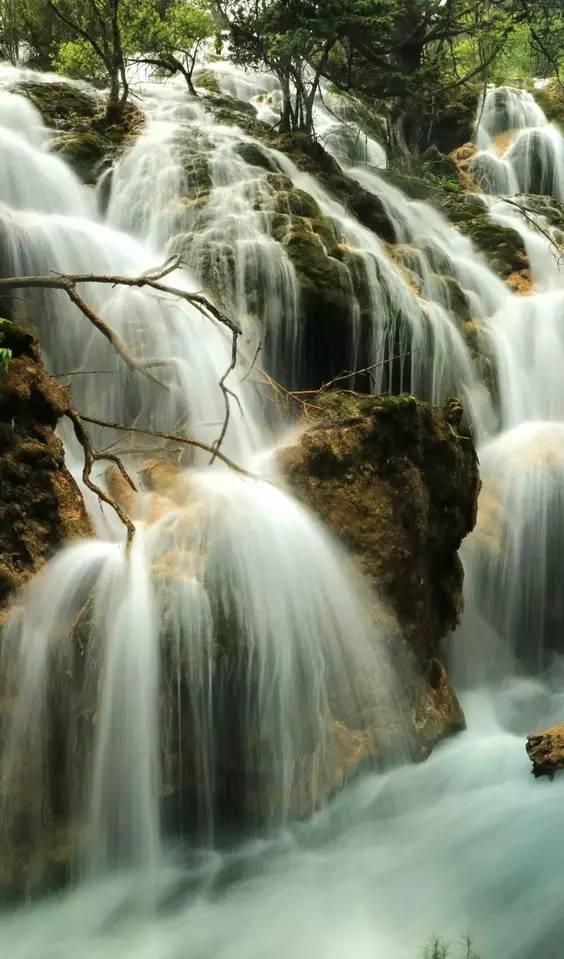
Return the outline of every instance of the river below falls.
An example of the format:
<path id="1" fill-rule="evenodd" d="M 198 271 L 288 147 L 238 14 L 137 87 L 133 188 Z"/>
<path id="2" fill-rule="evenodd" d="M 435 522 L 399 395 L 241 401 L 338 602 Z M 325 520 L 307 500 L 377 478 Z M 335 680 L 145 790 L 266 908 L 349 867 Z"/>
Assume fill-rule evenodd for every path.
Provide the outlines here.
<path id="1" fill-rule="evenodd" d="M 273 839 L 255 840 L 223 852 L 192 854 L 189 862 L 178 848 L 147 885 L 131 874 L 113 875 L 108 881 L 81 887 L 3 916 L 0 922 L 0 955 L 16 959 L 195 959 L 416 959 L 436 933 L 454 945 L 452 955 L 463 955 L 462 938 L 469 934 L 481 959 L 557 959 L 564 936 L 561 883 L 564 854 L 564 831 L 555 828 L 564 807 L 564 779 L 534 781 L 524 752 L 524 732 L 539 722 L 553 722 L 563 710 L 564 697 L 538 682 L 514 680 L 497 691 L 467 694 L 463 701 L 469 730 L 439 747 L 426 763 L 399 768 L 384 776 L 369 775 L 348 788 L 326 811 Z"/>

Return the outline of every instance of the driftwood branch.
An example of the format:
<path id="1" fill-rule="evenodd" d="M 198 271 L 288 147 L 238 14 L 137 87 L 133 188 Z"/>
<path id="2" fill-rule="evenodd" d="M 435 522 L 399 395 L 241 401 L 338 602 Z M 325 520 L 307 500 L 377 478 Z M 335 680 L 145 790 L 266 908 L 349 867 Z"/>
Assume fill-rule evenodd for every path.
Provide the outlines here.
<path id="1" fill-rule="evenodd" d="M 237 464 L 214 446 L 195 439 L 172 433 L 127 425 L 109 421 L 79 413 L 79 418 L 84 422 L 119 431 L 155 437 L 195 448 L 206 452 L 225 463 L 230 468 L 240 475 L 252 478 L 256 478 L 253 474 Z"/>
<path id="2" fill-rule="evenodd" d="M 237 346 L 238 334 L 233 331 L 232 338 L 232 350 L 230 363 L 220 380 L 219 385 L 224 397 L 225 413 L 223 422 L 219 437 L 213 444 L 213 451 L 210 461 L 210 466 L 214 462 L 226 434 L 230 418 L 230 396 L 238 400 L 234 393 L 226 386 L 226 380 L 235 367 L 237 362 Z"/>
<path id="3" fill-rule="evenodd" d="M 222 311 L 203 293 L 184 290 L 161 282 L 162 279 L 179 268 L 181 262 L 178 257 L 172 257 L 162 266 L 135 277 L 119 275 L 93 274 L 56 274 L 41 276 L 0 278 L 0 292 L 4 290 L 31 288 L 63 290 L 91 323 L 101 332 L 130 368 L 143 374 L 162 386 L 166 385 L 150 372 L 151 367 L 162 361 L 148 360 L 140 360 L 133 356 L 121 336 L 106 323 L 89 305 L 77 291 L 77 286 L 84 283 L 135 288 L 149 288 L 159 293 L 181 299 L 193 305 L 202 315 L 223 325 L 234 335 L 240 335 L 242 331 L 239 325 Z"/>
<path id="4" fill-rule="evenodd" d="M 85 486 L 97 495 L 100 500 L 110 506 L 116 513 L 127 530 L 127 545 L 131 544 L 135 533 L 135 527 L 132 521 L 118 502 L 92 480 L 91 474 L 94 463 L 101 461 L 109 461 L 114 463 L 132 490 L 137 491 L 137 488 L 117 455 L 106 452 L 99 452 L 94 447 L 90 435 L 84 426 L 83 419 L 79 413 L 70 407 L 65 414 L 72 422 L 75 435 L 84 452 L 84 464 L 82 476 Z"/>
<path id="5" fill-rule="evenodd" d="M 162 280 L 182 265 L 179 256 L 172 256 L 162 265 L 135 277 L 107 274 L 54 274 L 46 276 L 16 277 L 0 278 L 0 291 L 27 288 L 62 290 L 97 330 L 104 336 L 130 369 L 143 375 L 161 387 L 168 389 L 168 385 L 151 371 L 154 367 L 172 365 L 175 359 L 139 359 L 133 355 L 121 335 L 102 319 L 77 290 L 77 285 L 86 283 L 133 288 L 148 288 L 160 294 L 183 300 L 193 306 L 205 317 L 220 324 L 228 329 L 232 337 L 232 352 L 229 366 L 219 381 L 225 404 L 225 413 L 220 435 L 211 449 L 211 464 L 215 459 L 226 434 L 230 417 L 230 398 L 238 399 L 225 383 L 237 363 L 237 341 L 242 332 L 240 325 L 222 311 L 203 293 L 189 291 L 163 283 Z"/>

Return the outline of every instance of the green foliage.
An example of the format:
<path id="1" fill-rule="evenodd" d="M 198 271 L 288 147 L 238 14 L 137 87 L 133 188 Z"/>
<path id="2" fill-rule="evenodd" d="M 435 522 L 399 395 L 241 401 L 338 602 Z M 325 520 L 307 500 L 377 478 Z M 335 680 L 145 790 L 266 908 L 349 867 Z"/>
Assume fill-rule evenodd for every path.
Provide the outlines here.
<path id="1" fill-rule="evenodd" d="M 5 337 L 5 332 L 0 329 L 0 374 L 4 375 L 8 372 L 11 360 L 13 359 L 13 354 L 11 349 L 2 345 Z M 11 325 L 9 320 L 0 319 L 0 326 Z"/>
<path id="2" fill-rule="evenodd" d="M 63 41 L 59 44 L 55 60 L 53 65 L 55 70 L 65 76 L 77 79 L 83 79 L 96 84 L 102 82 L 106 75 L 103 63 L 86 40 L 80 39 Z"/>

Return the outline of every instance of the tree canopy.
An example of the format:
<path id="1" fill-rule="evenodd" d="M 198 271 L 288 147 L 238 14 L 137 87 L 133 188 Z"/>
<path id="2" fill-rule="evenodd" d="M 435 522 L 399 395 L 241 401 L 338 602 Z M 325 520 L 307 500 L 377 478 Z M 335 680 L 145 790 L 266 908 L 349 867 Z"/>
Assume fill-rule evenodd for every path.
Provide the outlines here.
<path id="1" fill-rule="evenodd" d="M 323 81 L 330 81 L 336 89 L 384 105 L 394 123 L 405 131 L 407 118 L 440 108 L 447 91 L 473 83 L 514 77 L 554 76 L 559 80 L 564 46 L 564 15 L 561 0 L 0 0 L 0 54 L 13 62 L 20 58 L 110 87 L 108 111 L 119 116 L 128 98 L 127 65 L 139 59 L 166 73 L 180 73 L 194 95 L 193 75 L 199 53 L 221 29 L 233 60 L 239 65 L 270 70 L 277 76 L 282 90 L 281 129 L 300 129 L 313 133 L 314 101 Z"/>

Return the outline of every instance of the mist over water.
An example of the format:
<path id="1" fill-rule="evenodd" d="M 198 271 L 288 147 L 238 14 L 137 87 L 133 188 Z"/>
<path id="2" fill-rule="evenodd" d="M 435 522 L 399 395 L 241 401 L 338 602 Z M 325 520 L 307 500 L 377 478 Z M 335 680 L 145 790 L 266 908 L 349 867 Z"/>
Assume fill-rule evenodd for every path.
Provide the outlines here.
<path id="1" fill-rule="evenodd" d="M 483 485 L 477 529 L 463 548 L 467 577 L 465 618 L 449 645 L 469 728 L 420 765 L 402 765 L 402 743 L 397 746 L 398 768 L 362 777 L 311 819 L 297 824 L 288 817 L 297 759 L 310 736 L 312 769 L 321 766 L 332 715 L 362 706 L 360 677 L 369 677 L 368 697 L 384 708 L 401 698 L 401 682 L 386 650 L 384 610 L 374 623 L 364 592 L 341 552 L 312 517 L 272 483 L 272 459 L 258 455 L 276 441 L 251 382 L 233 376 L 240 405 L 234 404 L 224 450 L 253 471 L 267 470 L 261 481 L 237 477 L 197 455 L 177 481 L 140 497 L 134 509 L 139 534 L 128 558 L 113 519 L 99 520 L 101 539 L 64 550 L 29 587 L 7 631 L 3 656 L 18 675 L 18 696 L 4 757 L 5 781 L 18 780 L 23 753 L 37 790 L 28 825 L 40 838 L 49 827 L 44 730 L 52 683 L 70 670 L 83 679 L 83 708 L 97 710 L 88 762 L 68 774 L 73 808 L 85 824 L 77 886 L 62 895 L 0 917 L 0 952 L 16 959 L 94 957 L 240 959 L 414 957 L 434 932 L 453 940 L 469 932 L 484 959 L 555 959 L 564 935 L 561 896 L 563 780 L 533 782 L 524 751 L 525 734 L 564 719 L 559 562 L 564 534 L 564 288 L 548 243 L 515 209 L 484 193 L 492 217 L 521 232 L 532 264 L 533 293 L 516 298 L 460 233 L 426 204 L 409 200 L 380 176 L 386 156 L 374 140 L 351 152 L 349 130 L 318 105 L 318 122 L 327 147 L 363 188 L 382 198 L 419 287 L 415 290 L 379 240 L 285 155 L 257 144 L 238 127 L 220 125 L 176 83 L 140 85 L 148 126 L 114 171 L 105 219 L 90 194 L 49 150 L 47 132 L 26 100 L 0 90 L 0 249 L 5 273 L 108 272 L 136 275 L 181 249 L 190 270 L 174 273 L 173 285 L 199 289 L 209 269 L 224 282 L 224 300 L 241 321 L 249 355 L 265 327 L 265 367 L 292 380 L 300 371 L 299 291 L 292 262 L 272 234 L 266 171 L 278 172 L 315 200 L 364 269 L 369 293 L 369 358 L 374 364 L 409 350 L 400 385 L 436 402 L 457 392 L 467 404 L 478 437 Z M 133 347 L 142 339 L 145 355 L 167 361 L 168 392 L 131 374 L 64 296 L 39 294 L 32 301 L 47 362 L 53 371 L 104 369 L 108 387 L 77 376 L 72 397 L 78 408 L 109 419 L 168 430 L 183 428 L 209 444 L 217 437 L 224 413 L 218 381 L 230 362 L 230 339 L 186 304 L 145 293 L 91 286 L 83 294 Z M 216 782 L 215 647 L 221 622 L 246 639 L 238 681 L 260 691 L 247 705 L 247 725 L 234 736 L 266 775 L 278 807 L 273 830 L 219 853 L 213 843 Z M 478 128 L 475 169 L 494 194 L 534 191 L 537 181 L 558 199 L 564 168 L 561 138 L 529 94 L 504 88 L 487 93 Z M 178 723 L 190 731 L 206 843 L 169 849 L 161 830 L 157 792 L 166 775 L 159 744 Z M 491 400 L 455 318 L 448 275 L 459 282 L 495 371 L 495 403 Z M 277 102 L 272 77 L 242 74 L 227 63 L 215 67 L 223 90 L 256 105 L 264 118 Z M 86 665 L 73 660 L 69 631 L 89 595 L 94 626 Z M 180 717 L 161 708 L 158 682 L 165 672 L 191 690 L 188 714 Z M 359 354 L 360 314 L 350 267 L 342 266 L 350 294 L 350 368 Z M 207 157 L 210 195 L 202 200 L 188 174 Z M 82 716 L 63 704 L 70 745 L 80 735 Z M 331 675 L 343 676 L 341 703 L 330 702 Z M 266 167 L 247 162 L 243 146 L 260 148 Z M 493 139 L 510 131 L 516 136 L 500 158 Z M 12 796 L 3 786 L 3 815 L 10 824 Z M 172 641 L 166 657 L 161 646 L 163 622 Z M 385 363 L 374 391 L 388 387 Z M 146 455 L 131 454 L 127 464 L 134 470 Z M 0 82 L 10 85 L 16 77 L 5 69 Z"/>

